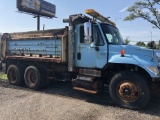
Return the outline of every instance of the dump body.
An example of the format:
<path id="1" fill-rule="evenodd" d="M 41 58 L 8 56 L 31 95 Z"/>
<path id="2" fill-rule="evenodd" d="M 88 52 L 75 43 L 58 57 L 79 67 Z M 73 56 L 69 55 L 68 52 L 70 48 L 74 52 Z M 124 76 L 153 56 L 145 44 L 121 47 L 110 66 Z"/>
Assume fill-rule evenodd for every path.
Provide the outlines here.
<path id="1" fill-rule="evenodd" d="M 2 40 L 2 52 L 3 58 L 8 59 L 27 59 L 39 61 L 62 62 L 67 62 L 67 38 L 64 33 L 65 31 L 65 29 L 54 29 L 56 30 L 36 31 L 28 32 L 16 33 L 4 34 Z"/>

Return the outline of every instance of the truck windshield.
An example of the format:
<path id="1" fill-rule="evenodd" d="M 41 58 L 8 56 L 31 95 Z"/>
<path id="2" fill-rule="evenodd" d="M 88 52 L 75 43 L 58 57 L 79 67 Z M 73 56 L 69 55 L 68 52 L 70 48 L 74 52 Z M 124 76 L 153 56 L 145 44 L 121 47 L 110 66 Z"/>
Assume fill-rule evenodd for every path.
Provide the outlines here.
<path id="1" fill-rule="evenodd" d="M 118 29 L 115 27 L 108 24 L 101 24 L 102 29 L 105 37 L 106 37 L 106 41 L 107 40 L 109 44 L 122 45 L 124 45 L 124 42 L 122 37 Z"/>

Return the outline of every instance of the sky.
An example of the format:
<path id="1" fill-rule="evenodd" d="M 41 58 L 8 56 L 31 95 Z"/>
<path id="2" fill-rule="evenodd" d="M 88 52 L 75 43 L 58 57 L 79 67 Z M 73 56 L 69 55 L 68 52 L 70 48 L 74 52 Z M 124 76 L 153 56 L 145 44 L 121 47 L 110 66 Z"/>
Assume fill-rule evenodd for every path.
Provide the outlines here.
<path id="1" fill-rule="evenodd" d="M 151 34 L 152 36 L 152 40 L 156 41 L 160 41 L 160 30 L 155 28 L 151 24 L 147 22 L 142 19 L 137 19 L 133 21 L 124 21 L 123 19 L 129 14 L 126 10 L 126 9 L 134 4 L 137 0 L 88 0 L 84 1 L 78 0 L 46 0 L 46 1 L 56 5 L 56 17 L 58 18 L 49 19 L 45 18 L 41 18 L 41 31 L 43 28 L 43 24 L 45 24 L 45 29 L 63 28 L 64 27 L 69 25 L 65 23 L 64 24 L 62 20 L 69 17 L 69 15 L 74 14 L 78 14 L 80 13 L 85 14 L 85 10 L 88 9 L 93 9 L 97 11 L 103 15 L 103 16 L 110 17 L 110 21 L 116 22 L 117 26 L 121 33 L 123 38 L 129 37 L 129 40 L 130 38 L 132 44 L 136 43 L 137 41 L 141 41 L 145 42 L 151 40 Z M 37 29 L 37 19 L 33 18 L 33 16 L 31 15 L 26 14 L 22 13 L 19 13 L 17 8 L 16 5 L 16 0 L 2 0 L 0 3 L 0 33 L 5 33 L 5 32 L 9 33 L 14 32 L 33 31 Z"/>

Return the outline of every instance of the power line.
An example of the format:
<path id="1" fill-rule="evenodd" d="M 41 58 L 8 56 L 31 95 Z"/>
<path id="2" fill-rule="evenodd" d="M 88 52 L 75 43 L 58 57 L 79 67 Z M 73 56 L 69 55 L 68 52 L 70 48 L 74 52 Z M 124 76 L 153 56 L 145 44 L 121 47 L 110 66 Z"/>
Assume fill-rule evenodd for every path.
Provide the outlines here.
<path id="1" fill-rule="evenodd" d="M 146 38 L 150 37 L 150 36 L 138 37 L 131 37 L 131 36 L 128 38 Z M 151 36 L 153 37 L 160 37 L 160 36 Z"/>
<path id="2" fill-rule="evenodd" d="M 151 42 L 149 41 L 132 41 L 132 40 L 129 42 Z M 153 41 L 156 42 L 160 42 L 158 41 Z"/>

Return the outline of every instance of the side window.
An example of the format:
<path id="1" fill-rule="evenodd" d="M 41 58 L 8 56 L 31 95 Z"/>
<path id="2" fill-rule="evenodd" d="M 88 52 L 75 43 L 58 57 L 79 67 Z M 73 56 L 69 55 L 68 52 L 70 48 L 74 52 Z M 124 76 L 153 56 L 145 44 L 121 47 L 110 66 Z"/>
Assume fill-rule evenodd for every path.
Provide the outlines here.
<path id="1" fill-rule="evenodd" d="M 84 26 L 82 26 L 84 25 L 80 26 L 80 43 L 84 43 Z"/>
<path id="2" fill-rule="evenodd" d="M 119 42 L 117 36 L 115 34 L 111 34 L 110 33 L 106 34 L 107 39 L 109 43 L 112 43 L 117 44 Z"/>
<path id="3" fill-rule="evenodd" d="M 97 25 L 93 25 L 93 37 L 95 45 L 99 46 L 103 46 L 104 44 L 104 42 L 101 34 L 99 29 Z"/>
<path id="4" fill-rule="evenodd" d="M 112 43 L 113 38 L 111 34 L 106 34 L 106 36 L 108 40 L 109 43 Z"/>

